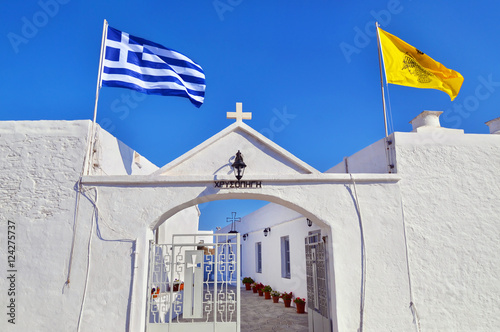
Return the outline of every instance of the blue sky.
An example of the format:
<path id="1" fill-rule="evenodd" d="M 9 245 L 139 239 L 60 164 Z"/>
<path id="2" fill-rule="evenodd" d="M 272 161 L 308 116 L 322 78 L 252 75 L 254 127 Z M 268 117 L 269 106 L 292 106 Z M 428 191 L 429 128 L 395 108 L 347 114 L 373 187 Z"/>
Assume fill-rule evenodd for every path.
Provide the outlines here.
<path id="1" fill-rule="evenodd" d="M 453 103 L 445 92 L 389 85 L 391 131 L 411 131 L 410 120 L 424 110 L 445 111 L 440 120 L 443 127 L 464 129 L 466 133 L 488 133 L 487 121 L 500 116 L 500 19 L 500 4 L 496 1 L 433 1 L 429 0 L 371 1 L 259 1 L 239 0 L 193 1 L 112 1 L 42 0 L 2 3 L 0 12 L 2 51 L 0 55 L 3 83 L 0 95 L 0 120 L 59 120 L 92 119 L 93 114 L 103 21 L 107 19 L 110 26 L 150 40 L 184 53 L 204 68 L 207 86 L 205 102 L 199 110 L 184 98 L 141 95 L 130 90 L 104 87 L 100 93 L 97 121 L 102 127 L 160 167 L 181 155 L 231 124 L 225 117 L 227 111 L 234 111 L 236 102 L 243 102 L 243 111 L 253 112 L 253 120 L 246 123 L 320 171 L 325 171 L 343 159 L 384 136 L 378 57 L 376 39 L 373 35 L 375 19 L 387 31 L 416 47 L 444 65 L 461 73 L 465 79 L 460 93 Z M 242 216 L 261 203 L 243 205 L 232 201 L 210 203 L 202 207 L 202 228 L 225 224 L 225 217 L 235 211 Z"/>

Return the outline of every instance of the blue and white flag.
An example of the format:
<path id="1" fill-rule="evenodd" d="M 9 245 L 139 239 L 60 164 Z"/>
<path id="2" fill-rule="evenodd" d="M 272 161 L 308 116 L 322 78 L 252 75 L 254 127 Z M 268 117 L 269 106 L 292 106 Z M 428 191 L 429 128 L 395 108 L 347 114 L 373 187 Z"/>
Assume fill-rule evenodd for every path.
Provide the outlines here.
<path id="1" fill-rule="evenodd" d="M 148 94 L 155 94 L 167 96 L 179 96 L 188 98 L 196 107 L 200 107 L 204 101 L 205 89 L 205 77 L 203 68 L 182 54 L 158 44 L 138 37 L 133 36 L 108 26 L 107 34 L 105 42 L 105 55 L 103 61 L 101 80 L 102 86 L 119 87 L 127 88 Z"/>

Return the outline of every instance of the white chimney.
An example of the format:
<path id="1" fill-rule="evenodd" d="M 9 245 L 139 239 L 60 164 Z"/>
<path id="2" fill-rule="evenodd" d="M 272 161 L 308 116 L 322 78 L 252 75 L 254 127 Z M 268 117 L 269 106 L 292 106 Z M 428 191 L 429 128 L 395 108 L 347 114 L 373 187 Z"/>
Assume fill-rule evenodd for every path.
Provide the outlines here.
<path id="1" fill-rule="evenodd" d="M 440 111 L 424 111 L 421 113 L 416 117 L 412 120 L 410 122 L 412 125 L 413 132 L 417 132 L 417 128 L 423 127 L 432 128 L 439 128 L 441 127 L 439 119 L 439 116 L 444 112 Z"/>
<path id="2" fill-rule="evenodd" d="M 489 126 L 490 132 L 490 134 L 500 134 L 500 117 L 499 117 L 484 123 Z"/>

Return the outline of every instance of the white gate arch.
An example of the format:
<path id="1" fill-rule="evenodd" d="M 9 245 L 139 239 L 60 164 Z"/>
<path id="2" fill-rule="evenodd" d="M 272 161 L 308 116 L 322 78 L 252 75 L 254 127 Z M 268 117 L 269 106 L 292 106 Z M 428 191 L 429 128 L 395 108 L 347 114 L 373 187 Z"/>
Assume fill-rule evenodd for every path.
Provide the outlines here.
<path id="1" fill-rule="evenodd" d="M 329 282 L 330 314 L 334 331 L 349 331 L 358 329 L 360 318 L 360 286 L 364 277 L 361 249 L 364 245 L 360 230 L 360 216 L 352 189 L 355 181 L 358 188 L 357 192 L 359 199 L 372 198 L 372 204 L 363 206 L 371 218 L 370 228 L 383 224 L 391 224 L 391 230 L 402 233 L 400 215 L 395 213 L 401 209 L 400 202 L 399 177 L 394 174 L 343 174 L 321 173 L 240 121 L 235 123 L 180 157 L 150 175 L 110 176 L 84 176 L 82 184 L 98 187 L 100 202 L 109 209 L 98 210 L 105 219 L 136 219 L 137 223 L 133 231 L 138 237 L 136 248 L 139 253 L 134 263 L 138 272 L 134 276 L 130 314 L 131 330 L 135 331 L 144 330 L 146 317 L 147 274 L 149 242 L 153 237 L 153 230 L 174 214 L 190 206 L 216 200 L 231 199 L 259 199 L 279 204 L 298 212 L 328 230 L 329 241 L 326 248 L 331 259 L 329 264 L 330 278 Z M 236 151 L 241 151 L 247 167 L 242 180 L 260 184 L 258 185 L 234 186 L 228 184 L 236 182 L 231 166 Z M 373 262 L 399 270 L 398 266 L 405 261 L 401 258 L 387 257 L 378 254 Z M 374 281 L 383 282 L 384 273 L 371 274 Z M 374 242 L 383 250 L 385 243 L 377 238 Z M 404 252 L 403 238 L 396 245 L 402 248 L 396 252 Z M 120 201 L 120 209 L 114 208 L 116 199 Z M 388 298 L 386 307 L 393 303 Z"/>

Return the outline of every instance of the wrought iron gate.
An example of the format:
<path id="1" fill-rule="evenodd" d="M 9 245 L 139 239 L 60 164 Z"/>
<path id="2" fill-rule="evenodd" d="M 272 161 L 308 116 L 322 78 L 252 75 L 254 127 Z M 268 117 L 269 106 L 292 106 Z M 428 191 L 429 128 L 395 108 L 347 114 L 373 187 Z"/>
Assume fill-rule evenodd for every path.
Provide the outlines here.
<path id="1" fill-rule="evenodd" d="M 309 332 L 331 332 L 332 329 L 331 325 L 329 305 L 328 274 L 327 268 L 328 264 L 327 259 L 327 255 L 325 243 L 327 237 L 321 238 L 321 233 L 317 232 L 309 235 L 305 239 L 306 267 L 307 290 L 308 306 Z"/>
<path id="2" fill-rule="evenodd" d="M 207 234 L 197 235 L 174 235 L 172 244 L 150 244 L 147 315 L 146 322 L 146 332 L 161 332 L 195 331 L 240 332 L 240 239 L 239 234 L 214 234 L 209 236 L 213 242 L 206 242 Z M 201 241 L 203 237 L 205 242 Z"/>

